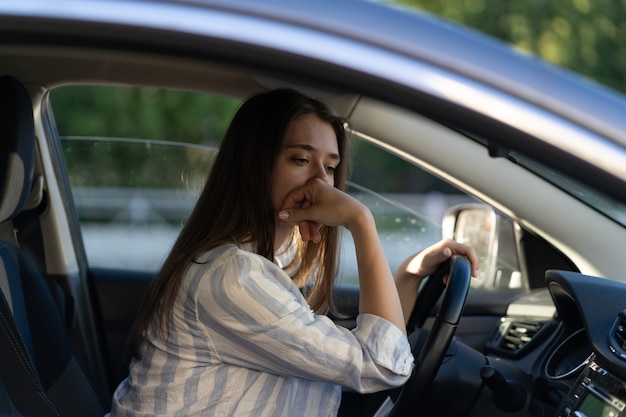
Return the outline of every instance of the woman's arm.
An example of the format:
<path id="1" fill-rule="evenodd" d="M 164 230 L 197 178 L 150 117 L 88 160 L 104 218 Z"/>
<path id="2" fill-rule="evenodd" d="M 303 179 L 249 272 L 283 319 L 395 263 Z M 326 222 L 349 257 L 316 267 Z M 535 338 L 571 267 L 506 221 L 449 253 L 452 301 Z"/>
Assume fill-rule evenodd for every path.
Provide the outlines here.
<path id="1" fill-rule="evenodd" d="M 368 208 L 353 197 L 320 180 L 313 180 L 290 193 L 286 198 L 282 209 L 278 214 L 279 221 L 297 224 L 303 239 L 319 241 L 319 226 L 324 224 L 331 226 L 344 226 L 351 232 L 355 244 L 360 284 L 360 312 L 373 314 L 389 321 L 405 333 L 405 325 L 397 289 L 378 236 L 374 219 Z"/>
<path id="2" fill-rule="evenodd" d="M 441 264 L 447 260 L 454 254 L 461 255 L 467 257 L 471 264 L 472 268 L 472 275 L 477 276 L 479 267 L 477 255 L 472 247 L 452 240 L 441 240 L 433 245 L 409 257 L 400 265 L 395 274 L 394 278 L 402 307 L 404 322 L 408 322 L 409 317 L 415 305 L 418 291 L 422 279 L 434 273 L 439 268 Z"/>
<path id="3" fill-rule="evenodd" d="M 399 295 L 381 245 L 377 232 L 374 220 L 369 210 L 363 206 L 359 213 L 355 213 L 354 220 L 346 226 L 352 234 L 355 246 L 359 274 L 360 292 L 360 312 L 373 314 L 386 319 L 406 333 L 405 323 Z"/>
<path id="4" fill-rule="evenodd" d="M 185 321 L 181 326 L 191 326 L 191 330 L 179 329 L 177 344 L 183 339 L 199 338 L 182 344 L 190 347 L 195 353 L 195 346 L 205 346 L 216 354 L 203 356 L 203 360 L 266 372 L 340 384 L 362 392 L 370 392 L 398 386 L 406 381 L 413 366 L 413 358 L 407 338 L 397 326 L 375 315 L 361 314 L 357 319 L 357 326 L 352 331 L 334 324 L 329 317 L 313 313 L 300 291 L 282 269 L 263 257 L 233 247 L 216 249 L 210 263 L 194 264 L 190 270 L 190 288 L 198 288 L 195 296 L 199 323 Z M 193 317 L 186 306 L 184 317 Z"/>

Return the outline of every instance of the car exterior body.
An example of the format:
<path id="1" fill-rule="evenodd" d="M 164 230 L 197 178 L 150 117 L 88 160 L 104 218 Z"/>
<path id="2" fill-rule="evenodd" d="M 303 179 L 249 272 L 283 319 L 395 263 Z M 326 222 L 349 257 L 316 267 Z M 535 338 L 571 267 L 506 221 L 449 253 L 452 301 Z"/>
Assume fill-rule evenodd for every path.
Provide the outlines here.
<path id="1" fill-rule="evenodd" d="M 444 220 L 440 230 L 421 224 L 425 208 L 415 206 L 409 192 L 368 189 L 367 174 L 353 189 L 374 211 L 381 201 L 401 211 L 385 211 L 378 222 L 401 223 L 402 233 L 385 234 L 392 266 L 440 235 L 460 239 L 485 248 L 483 275 L 470 293 L 457 334 L 459 341 L 507 376 L 532 391 L 514 415 L 529 416 L 539 410 L 554 416 L 585 406 L 583 399 L 569 405 L 582 373 L 593 376 L 601 369 L 611 376 L 611 385 L 624 386 L 626 367 L 614 338 L 614 325 L 624 307 L 626 258 L 621 254 L 626 238 L 626 100 L 621 95 L 514 50 L 496 41 L 426 15 L 415 14 L 374 3 L 344 0 L 305 2 L 283 1 L 46 1 L 26 0 L 0 4 L 0 73 L 16 77 L 27 86 L 32 101 L 38 149 L 35 171 L 49 204 L 39 218 L 45 255 L 41 261 L 43 273 L 60 281 L 76 302 L 73 335 L 97 377 L 111 391 L 124 375 L 123 346 L 141 296 L 178 228 L 155 235 L 138 234 L 137 230 L 155 231 L 154 220 L 173 211 L 174 223 L 182 219 L 197 195 L 175 185 L 165 194 L 142 194 L 140 198 L 122 197 L 124 186 L 111 189 L 82 187 L 68 162 L 82 144 L 104 143 L 150 150 L 163 146 L 167 155 L 184 148 L 187 156 L 197 145 L 174 146 L 145 138 L 88 138 L 81 142 L 74 131 L 57 131 L 55 93 L 72 86 L 117 86 L 190 92 L 238 99 L 285 84 L 321 97 L 348 119 L 354 137 L 424 171 L 458 190 L 459 199 L 437 211 Z M 489 385 L 473 365 L 455 375 L 443 364 L 438 377 L 439 389 L 422 410 L 426 415 L 511 415 L 492 399 Z M 129 221 L 116 229 L 130 245 L 119 252 L 147 260 L 144 242 L 154 241 L 161 252 L 144 265 L 116 264 L 110 253 L 121 241 L 107 241 L 106 230 L 84 221 L 81 213 L 91 204 L 101 211 L 110 206 L 115 215 L 103 215 L 107 222 L 127 208 Z M 517 333 L 528 333 L 534 325 L 541 337 L 513 351 L 500 344 L 513 325 L 528 324 Z M 189 174 L 201 184 L 215 148 L 197 147 L 203 170 Z M 361 415 L 360 396 L 344 392 L 346 415 Z M 2 224 L 0 238 L 16 242 L 13 224 Z M 605 391 L 596 383 L 581 387 L 605 401 Z M 462 390 L 471 393 L 454 407 L 445 403 Z M 452 355 L 449 364 L 475 363 L 463 354 Z M 618 394 L 612 405 L 621 416 L 626 399 Z M 343 290 L 348 304 L 358 290 L 348 285 Z M 478 210 L 475 223 L 469 215 L 474 207 Z M 371 171 L 385 176 L 385 167 Z M 424 241 L 413 240 L 422 232 Z"/>

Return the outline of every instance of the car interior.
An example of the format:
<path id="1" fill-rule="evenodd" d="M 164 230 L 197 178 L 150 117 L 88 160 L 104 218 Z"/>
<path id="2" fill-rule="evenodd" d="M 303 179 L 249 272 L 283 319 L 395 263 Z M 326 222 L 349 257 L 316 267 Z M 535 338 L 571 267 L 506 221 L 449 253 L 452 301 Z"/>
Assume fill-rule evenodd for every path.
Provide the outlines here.
<path id="1" fill-rule="evenodd" d="M 83 359 L 76 354 L 67 328 L 72 319 L 62 313 L 74 314 L 62 288 L 51 278 L 46 279 L 26 248 L 37 251 L 41 241 L 31 241 L 30 233 L 34 233 L 35 239 L 41 239 L 41 230 L 28 231 L 33 226 L 32 217 L 24 219 L 19 216 L 29 216 L 28 211 L 37 209 L 42 203 L 43 189 L 35 187 L 34 196 L 31 175 L 35 161 L 35 142 L 32 104 L 26 88 L 17 80 L 9 76 L 1 76 L 0 83 L 4 134 L 2 144 L 2 197 L 0 201 L 1 222 L 11 221 L 16 225 L 25 224 L 24 228 L 16 226 L 15 233 L 22 246 L 17 247 L 3 240 L 0 244 L 0 274 L 2 293 L 1 313 L 2 332 L 3 375 L 0 396 L 3 415 L 12 415 L 17 410 L 25 415 L 57 415 L 51 413 L 93 415 L 103 415 L 108 401 L 98 382 L 82 363 Z"/>
<path id="2" fill-rule="evenodd" d="M 127 374 L 125 343 L 142 297 L 158 265 L 151 272 L 89 264 L 84 237 L 49 96 L 53 90 L 69 85 L 120 85 L 194 92 L 240 99 L 285 84 L 320 97 L 348 120 L 353 137 L 382 149 L 423 170 L 472 197 L 475 201 L 448 208 L 440 224 L 442 237 L 473 243 L 481 250 L 482 275 L 454 300 L 452 289 L 427 287 L 438 295 L 418 314 L 420 324 L 411 337 L 415 352 L 440 354 L 430 376 L 392 392 L 361 394 L 344 389 L 340 416 L 381 416 L 390 398 L 398 404 L 391 415 L 501 416 L 555 416 L 585 408 L 588 417 L 625 415 L 626 403 L 626 331 L 626 286 L 614 280 L 623 279 L 616 252 L 598 251 L 589 262 L 590 247 L 621 248 L 626 236 L 625 227 L 541 175 L 544 165 L 509 152 L 492 139 L 526 135 L 479 115 L 446 116 L 453 105 L 431 101 L 407 108 L 395 102 L 278 70 L 186 56 L 170 51 L 160 53 L 110 48 L 10 46 L 0 47 L 0 129 L 0 285 L 3 301 L 0 305 L 0 354 L 4 357 L 0 372 L 0 416 L 69 416 L 106 415 L 113 390 Z M 358 286 L 345 285 L 337 287 L 337 303 L 346 317 L 334 318 L 339 324 L 352 328 L 358 313 Z M 451 302 L 457 314 L 444 342 L 432 348 L 428 331 L 438 327 Z M 601 236 L 603 242 L 581 241 L 586 227 L 594 228 L 590 238 Z M 592 227 L 580 219 L 593 219 Z M 533 199 L 523 190 L 533 190 Z M 433 363 L 427 355 L 424 364 Z"/>

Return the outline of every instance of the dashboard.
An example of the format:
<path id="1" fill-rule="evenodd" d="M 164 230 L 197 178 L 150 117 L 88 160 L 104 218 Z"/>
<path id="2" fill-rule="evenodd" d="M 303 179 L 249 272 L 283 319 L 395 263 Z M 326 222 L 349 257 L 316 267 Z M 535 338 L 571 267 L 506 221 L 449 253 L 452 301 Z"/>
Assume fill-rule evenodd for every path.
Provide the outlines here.
<path id="1" fill-rule="evenodd" d="M 596 361 L 595 355 L 592 355 L 579 378 L 570 393 L 565 399 L 558 415 L 560 417 L 576 416 L 583 417 L 616 417 L 623 416 L 626 408 L 626 386 L 623 381 L 613 375 L 603 367 L 600 363 Z"/>
<path id="2" fill-rule="evenodd" d="M 570 336 L 561 343 L 556 351 L 558 360 L 547 362 L 546 371 L 555 373 L 552 377 L 571 374 L 578 377 L 559 405 L 558 416 L 614 417 L 626 415 L 626 291 L 624 284 L 604 279 L 569 272 L 549 271 L 546 276 L 549 290 L 556 306 L 557 316 L 568 328 L 573 329 Z M 550 368 L 558 363 L 564 363 L 563 367 Z"/>
<path id="3" fill-rule="evenodd" d="M 463 335 L 454 338 L 448 350 L 426 401 L 419 403 L 419 415 L 434 416 L 442 415 L 472 417 L 498 416 L 523 417 L 626 417 L 626 283 L 619 282 L 568 271 L 549 270 L 545 273 L 546 287 L 525 293 L 509 303 L 505 312 L 495 325 L 495 329 L 483 349 L 479 350 L 464 342 Z"/>
<path id="4" fill-rule="evenodd" d="M 528 409 L 532 415 L 554 415 L 560 417 L 626 417 L 626 284 L 572 272 L 550 270 L 546 273 L 547 289 L 524 296 L 510 305 L 493 339 L 487 345 L 488 356 L 495 363 L 500 357 L 520 368 L 532 381 L 524 386 L 533 391 Z"/>

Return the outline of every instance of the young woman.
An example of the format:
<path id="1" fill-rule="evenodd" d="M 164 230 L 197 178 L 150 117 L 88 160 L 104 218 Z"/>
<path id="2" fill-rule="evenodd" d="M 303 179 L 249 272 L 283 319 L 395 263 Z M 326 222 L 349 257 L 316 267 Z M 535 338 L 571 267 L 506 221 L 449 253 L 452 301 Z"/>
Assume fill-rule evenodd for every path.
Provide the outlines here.
<path id="1" fill-rule="evenodd" d="M 323 103 L 286 88 L 251 97 L 237 112 L 222 143 L 207 184 L 173 248 L 147 294 L 129 343 L 132 355 L 129 375 L 114 392 L 111 416 L 181 415 L 188 416 L 336 416 L 343 385 L 365 393 L 402 385 L 411 373 L 413 360 L 404 329 L 405 319 L 397 288 L 381 248 L 372 215 L 366 207 L 343 191 L 348 171 L 348 147 L 343 120 L 333 115 Z M 337 326 L 323 314 L 334 311 L 332 292 L 337 263 L 341 225 L 349 230 L 354 240 L 360 279 L 360 311 L 354 331 Z M 453 242 L 440 242 L 406 263 L 397 276 L 397 286 L 413 293 L 405 296 L 406 311 L 412 309 L 420 277 L 430 274 L 453 253 L 467 255 L 476 269 L 477 261 L 472 248 Z"/>

